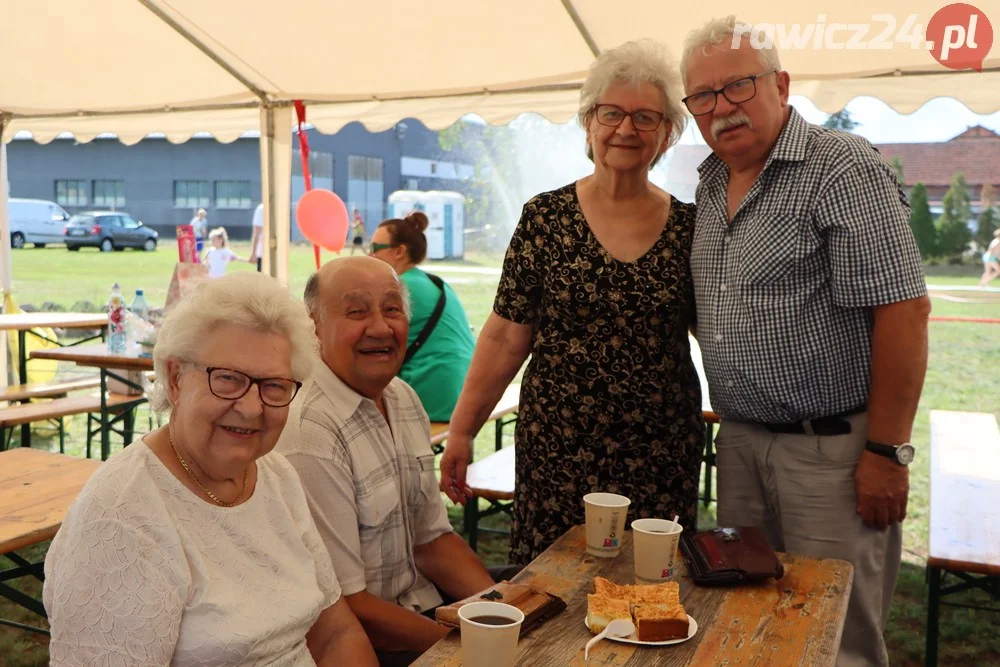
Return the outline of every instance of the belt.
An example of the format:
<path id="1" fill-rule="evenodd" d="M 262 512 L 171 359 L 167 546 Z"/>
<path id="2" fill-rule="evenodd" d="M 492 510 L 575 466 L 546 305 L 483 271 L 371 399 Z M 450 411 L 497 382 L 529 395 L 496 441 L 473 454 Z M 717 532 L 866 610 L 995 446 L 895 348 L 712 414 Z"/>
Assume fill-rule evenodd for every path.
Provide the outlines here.
<path id="1" fill-rule="evenodd" d="M 758 423 L 757 425 L 773 433 L 784 434 L 793 434 L 826 436 L 843 435 L 851 433 L 851 424 L 846 418 L 853 415 L 861 413 L 867 410 L 867 406 L 862 406 L 840 414 L 795 422 L 779 423 Z"/>

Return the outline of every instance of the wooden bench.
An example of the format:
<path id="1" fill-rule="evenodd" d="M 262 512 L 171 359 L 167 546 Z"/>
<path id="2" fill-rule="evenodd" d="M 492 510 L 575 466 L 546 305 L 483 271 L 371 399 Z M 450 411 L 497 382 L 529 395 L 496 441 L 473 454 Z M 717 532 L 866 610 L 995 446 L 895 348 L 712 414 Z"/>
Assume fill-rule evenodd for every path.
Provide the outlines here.
<path id="1" fill-rule="evenodd" d="M 937 664 L 939 613 L 943 596 L 973 589 L 985 591 L 995 601 L 1000 600 L 1000 430 L 993 415 L 987 414 L 931 410 L 931 450 L 929 551 L 927 562 L 928 587 L 928 615 L 925 664 L 932 667 Z M 962 604 L 957 606 L 1000 612 L 1000 608 Z M 946 577 L 958 580 L 942 587 Z"/>
<path id="2" fill-rule="evenodd" d="M 42 602 L 9 585 L 8 581 L 29 577 L 42 581 L 44 562 L 33 563 L 15 552 L 52 538 L 59 528 L 70 506 L 90 477 L 101 466 L 100 462 L 80 459 L 31 448 L 17 448 L 0 453 L 0 555 L 14 564 L 13 568 L 0 570 L 0 598 L 5 598 L 44 618 L 46 614 Z M 47 634 L 47 630 L 1 619 L 0 624 Z"/>
<path id="3" fill-rule="evenodd" d="M 88 413 L 87 458 L 91 456 L 91 439 L 95 432 L 90 426 L 92 413 L 100 413 L 102 404 L 100 395 L 70 396 L 54 399 L 46 402 L 21 404 L 0 408 L 0 428 L 4 432 L 0 439 L 0 451 L 8 448 L 14 427 L 39 421 L 55 420 L 59 422 L 60 442 L 60 453 L 64 452 L 65 429 L 63 421 L 64 417 Z M 132 409 L 147 399 L 142 395 L 132 396 L 120 394 L 107 394 L 107 407 L 125 414 L 125 427 L 123 435 L 127 445 L 130 440 Z"/>
<path id="4" fill-rule="evenodd" d="M 516 414 L 519 404 L 520 384 L 511 384 L 507 388 L 487 420 L 495 422 L 495 447 L 497 452 L 503 447 L 503 430 L 506 425 L 516 422 Z M 443 450 L 443 442 L 448 438 L 449 422 L 432 422 L 430 428 L 432 450 L 439 455 Z"/>
<path id="5" fill-rule="evenodd" d="M 100 385 L 100 379 L 98 375 L 68 379 L 53 382 L 24 384 L 9 386 L 0 392 L 0 401 L 11 402 L 22 402 L 35 399 L 62 397 L 72 392 L 96 388 Z"/>
<path id="6" fill-rule="evenodd" d="M 466 502 L 464 509 L 464 523 L 467 542 L 473 550 L 477 549 L 479 531 L 496 532 L 491 529 L 479 528 L 479 521 L 483 518 L 503 512 L 510 516 L 515 484 L 515 446 L 499 449 L 480 461 L 471 463 L 467 470 L 466 481 L 474 496 Z M 487 500 L 491 505 L 488 509 L 480 511 L 478 504 L 479 499 Z"/>

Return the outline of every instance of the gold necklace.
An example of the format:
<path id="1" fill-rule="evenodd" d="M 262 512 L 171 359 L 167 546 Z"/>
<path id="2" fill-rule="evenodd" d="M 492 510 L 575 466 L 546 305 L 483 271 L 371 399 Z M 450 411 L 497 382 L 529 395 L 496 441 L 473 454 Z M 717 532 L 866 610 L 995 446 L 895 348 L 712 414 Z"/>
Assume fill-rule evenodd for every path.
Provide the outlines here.
<path id="1" fill-rule="evenodd" d="M 242 486 L 240 493 L 234 501 L 230 502 L 223 501 L 201 483 L 180 453 L 173 441 L 171 433 L 168 427 L 168 440 L 179 462 L 184 469 L 201 490 L 212 500 L 217 504 L 224 507 L 232 507 L 239 503 L 246 491 L 249 467 L 245 467 L 244 472 Z"/>

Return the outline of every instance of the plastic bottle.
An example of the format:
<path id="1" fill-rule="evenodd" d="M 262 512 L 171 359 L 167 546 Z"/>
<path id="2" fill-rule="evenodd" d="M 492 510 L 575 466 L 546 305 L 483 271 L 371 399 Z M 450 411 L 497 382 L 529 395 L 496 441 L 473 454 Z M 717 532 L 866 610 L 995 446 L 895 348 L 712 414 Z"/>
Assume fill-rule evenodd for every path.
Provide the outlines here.
<path id="1" fill-rule="evenodd" d="M 144 321 L 149 322 L 149 310 L 148 305 L 144 297 L 144 291 L 141 289 L 136 290 L 134 299 L 129 308 L 130 311 Z"/>
<path id="2" fill-rule="evenodd" d="M 109 324 L 108 329 L 108 353 L 114 355 L 126 355 L 125 308 L 125 302 L 118 283 L 113 283 L 108 303 Z"/>

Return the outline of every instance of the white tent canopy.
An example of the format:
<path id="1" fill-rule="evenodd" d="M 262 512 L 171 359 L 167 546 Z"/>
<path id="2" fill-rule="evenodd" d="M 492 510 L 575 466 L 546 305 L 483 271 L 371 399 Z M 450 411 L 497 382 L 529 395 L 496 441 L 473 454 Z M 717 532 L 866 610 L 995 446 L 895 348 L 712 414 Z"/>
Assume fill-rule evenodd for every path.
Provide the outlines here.
<path id="1" fill-rule="evenodd" d="M 530 110 L 560 122 L 574 116 L 581 80 L 596 53 L 631 39 L 654 36 L 679 53 L 685 34 L 710 18 L 734 12 L 751 24 L 871 24 L 868 40 L 888 26 L 872 13 L 892 16 L 898 32 L 911 14 L 922 27 L 941 6 L 940 0 L 882 0 L 876 9 L 862 0 L 845 0 L 836 6 L 817 0 L 725 0 L 714 3 L 672 3 L 661 0 L 410 0 L 301 0 L 285 5 L 262 0 L 4 0 L 0 46 L 0 137 L 8 141 L 16 131 L 28 131 L 41 142 L 68 130 L 84 142 L 103 132 L 133 144 L 149 133 L 163 133 L 170 141 L 182 141 L 205 130 L 228 142 L 249 130 L 260 130 L 266 230 L 271 245 L 263 261 L 273 275 L 287 278 L 291 99 L 305 99 L 311 123 L 326 133 L 357 119 L 373 130 L 388 128 L 402 117 L 418 117 L 432 128 L 446 127 L 466 113 L 477 113 L 489 122 L 504 122 Z M 782 65 L 793 80 L 793 93 L 809 96 L 819 108 L 833 113 L 857 95 L 875 95 L 901 112 L 911 112 L 934 97 L 951 95 L 979 114 L 1000 110 L 1000 56 L 987 57 L 983 73 L 953 73 L 939 65 L 925 49 L 892 40 L 890 49 L 840 50 L 808 47 L 781 51 Z M 1000 22 L 999 0 L 980 0 L 976 5 Z"/>

